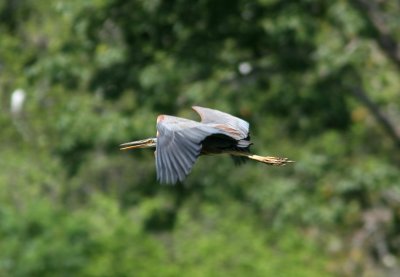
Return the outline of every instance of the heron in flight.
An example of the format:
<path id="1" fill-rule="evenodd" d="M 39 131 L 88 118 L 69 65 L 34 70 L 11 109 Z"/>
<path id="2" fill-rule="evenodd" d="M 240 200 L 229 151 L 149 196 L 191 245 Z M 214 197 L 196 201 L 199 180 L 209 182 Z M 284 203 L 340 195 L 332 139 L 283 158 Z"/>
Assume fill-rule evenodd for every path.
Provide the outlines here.
<path id="1" fill-rule="evenodd" d="M 159 115 L 157 119 L 157 134 L 156 138 L 150 138 L 142 140 L 125 143 L 120 145 L 120 150 L 125 150 L 141 148 L 156 148 L 155 156 L 156 162 L 157 179 L 160 183 L 173 184 L 179 181 L 182 182 L 189 173 L 199 155 L 220 154 L 229 154 L 238 160 L 243 159 L 250 159 L 270 165 L 283 165 L 292 162 L 286 158 L 267 156 L 260 156 L 251 154 L 249 148 L 251 144 L 249 134 L 249 123 L 239 118 L 220 111 L 208 108 L 193 106 L 192 108 L 202 117 L 200 122 L 178 117 L 166 115 Z"/>

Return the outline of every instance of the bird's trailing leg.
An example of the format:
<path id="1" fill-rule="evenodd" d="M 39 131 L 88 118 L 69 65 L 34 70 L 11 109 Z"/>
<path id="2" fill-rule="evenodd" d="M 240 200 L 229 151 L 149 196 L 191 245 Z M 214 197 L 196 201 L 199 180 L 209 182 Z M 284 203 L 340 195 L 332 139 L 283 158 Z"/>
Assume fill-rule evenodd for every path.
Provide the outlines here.
<path id="1" fill-rule="evenodd" d="M 288 163 L 292 163 L 295 161 L 292 161 L 287 158 L 278 157 L 268 156 L 262 156 L 256 155 L 249 153 L 238 151 L 233 151 L 229 153 L 229 154 L 237 156 L 241 156 L 246 157 L 250 159 L 270 165 L 280 166 Z"/>
<path id="2" fill-rule="evenodd" d="M 274 165 L 279 166 L 284 165 L 288 163 L 292 163 L 295 162 L 288 159 L 289 158 L 275 157 L 271 156 L 267 156 L 251 155 L 247 156 L 249 158 L 269 165 Z"/>

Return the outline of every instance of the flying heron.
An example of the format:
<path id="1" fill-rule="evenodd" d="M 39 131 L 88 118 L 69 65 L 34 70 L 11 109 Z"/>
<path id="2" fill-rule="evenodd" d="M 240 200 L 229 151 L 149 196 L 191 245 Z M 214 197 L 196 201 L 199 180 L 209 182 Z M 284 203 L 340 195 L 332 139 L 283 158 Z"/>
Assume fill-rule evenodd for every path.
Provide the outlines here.
<path id="1" fill-rule="evenodd" d="M 124 150 L 142 148 L 156 148 L 155 156 L 156 162 L 157 179 L 160 183 L 173 184 L 179 181 L 183 181 L 190 171 L 199 155 L 220 154 L 224 153 L 232 155 L 236 159 L 245 159 L 247 158 L 270 165 L 282 165 L 292 162 L 286 158 L 267 156 L 260 156 L 251 154 L 249 148 L 251 144 L 249 134 L 249 123 L 241 119 L 226 113 L 216 110 L 208 108 L 193 106 L 192 108 L 201 116 L 201 122 L 197 122 L 189 119 L 166 115 L 159 115 L 157 118 L 157 137 L 125 143 L 120 145 L 120 149 Z"/>

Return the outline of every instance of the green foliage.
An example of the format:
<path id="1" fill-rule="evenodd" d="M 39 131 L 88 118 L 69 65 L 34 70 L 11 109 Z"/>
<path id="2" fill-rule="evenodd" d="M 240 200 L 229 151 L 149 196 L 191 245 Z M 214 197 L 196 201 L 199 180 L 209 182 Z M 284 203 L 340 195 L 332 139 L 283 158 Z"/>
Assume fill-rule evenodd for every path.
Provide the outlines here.
<path id="1" fill-rule="evenodd" d="M 399 122 L 399 68 L 382 44 L 379 32 L 365 9 L 349 1 L 209 0 L 196 1 L 132 1 L 110 0 L 80 1 L 25 1 L 7 0 L 0 3 L 0 123 L 2 127 L 0 137 L 0 276 L 271 276 L 375 276 L 398 270 L 399 238 L 399 149 L 368 107 L 354 95 L 354 89 L 362 88 L 383 116 Z M 287 157 L 296 161 L 293 166 L 271 168 L 249 162 L 236 168 L 227 157 L 201 157 L 182 186 L 161 186 L 155 182 L 154 154 L 150 151 L 120 153 L 118 143 L 155 135 L 155 117 L 162 112 L 196 119 L 190 110 L 191 105 L 210 106 L 239 116 L 250 121 L 254 152 Z M 393 42 L 399 41 L 399 5 L 383 1 L 376 5 L 385 16 L 386 30 Z M 26 96 L 21 111 L 11 111 L 10 100 L 15 89 L 24 89 Z"/>

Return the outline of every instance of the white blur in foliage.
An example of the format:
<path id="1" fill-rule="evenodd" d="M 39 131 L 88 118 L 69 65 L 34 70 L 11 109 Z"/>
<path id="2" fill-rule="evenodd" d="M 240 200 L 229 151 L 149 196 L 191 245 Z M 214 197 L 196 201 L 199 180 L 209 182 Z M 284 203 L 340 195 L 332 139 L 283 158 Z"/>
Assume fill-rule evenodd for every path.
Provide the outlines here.
<path id="1" fill-rule="evenodd" d="M 16 115 L 20 113 L 21 113 L 25 99 L 26 95 L 25 91 L 22 89 L 17 89 L 12 93 L 11 97 L 10 104 L 11 113 Z"/>
<path id="2" fill-rule="evenodd" d="M 247 74 L 251 73 L 252 69 L 253 69 L 250 63 L 246 62 L 243 62 L 239 64 L 238 68 L 239 72 L 243 75 L 249 75 Z"/>

